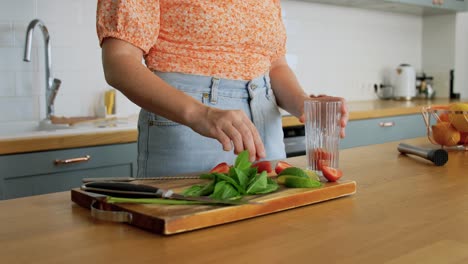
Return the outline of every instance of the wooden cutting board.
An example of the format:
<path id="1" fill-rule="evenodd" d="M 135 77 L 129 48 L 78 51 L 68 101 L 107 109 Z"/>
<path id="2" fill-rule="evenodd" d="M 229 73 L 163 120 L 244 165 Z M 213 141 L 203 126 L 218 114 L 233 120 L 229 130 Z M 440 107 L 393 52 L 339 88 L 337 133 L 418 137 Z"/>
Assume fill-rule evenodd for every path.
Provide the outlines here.
<path id="1" fill-rule="evenodd" d="M 287 188 L 281 185 L 279 190 L 273 193 L 262 195 L 246 196 L 246 200 L 260 202 L 260 204 L 250 204 L 231 206 L 207 205 L 170 205 L 148 204 L 109 204 L 104 201 L 105 196 L 89 193 L 76 188 L 71 191 L 71 200 L 79 205 L 89 209 L 93 203 L 98 203 L 99 209 L 110 211 L 122 211 L 129 216 L 128 224 L 160 234 L 169 235 L 213 226 L 259 216 L 320 202 L 354 194 L 356 190 L 356 181 L 344 181 L 332 183 L 328 182 L 319 188 Z M 131 183 L 151 185 L 180 192 L 191 185 L 207 182 L 205 180 L 193 179 L 191 180 L 138 180 Z"/>

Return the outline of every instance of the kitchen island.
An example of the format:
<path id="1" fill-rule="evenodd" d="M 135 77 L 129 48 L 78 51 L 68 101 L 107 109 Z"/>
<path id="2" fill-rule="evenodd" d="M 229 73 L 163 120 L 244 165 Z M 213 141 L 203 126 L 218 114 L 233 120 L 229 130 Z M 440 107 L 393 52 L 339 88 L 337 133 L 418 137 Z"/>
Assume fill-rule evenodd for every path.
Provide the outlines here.
<path id="1" fill-rule="evenodd" d="M 450 151 L 448 163 L 440 168 L 421 158 L 402 155 L 397 152 L 398 141 L 349 149 L 340 151 L 340 166 L 344 172 L 344 179 L 357 181 L 357 193 L 350 196 L 264 216 L 172 236 L 157 235 L 125 224 L 104 222 L 93 219 L 90 215 L 90 211 L 71 202 L 70 191 L 4 201 L 0 201 L 0 254 L 2 263 L 185 263 L 389 263 L 468 263 L 468 257 L 468 178 L 466 172 L 468 165 L 468 151 Z M 403 141 L 421 147 L 436 147 L 429 144 L 425 137 Z M 305 156 L 287 159 L 292 165 L 305 166 Z"/>

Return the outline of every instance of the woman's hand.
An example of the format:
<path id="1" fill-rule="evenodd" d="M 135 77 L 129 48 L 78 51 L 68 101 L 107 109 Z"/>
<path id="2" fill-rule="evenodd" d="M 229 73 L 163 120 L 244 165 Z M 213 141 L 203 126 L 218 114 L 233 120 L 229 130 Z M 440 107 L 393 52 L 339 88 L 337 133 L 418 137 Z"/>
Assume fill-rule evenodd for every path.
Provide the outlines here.
<path id="1" fill-rule="evenodd" d="M 244 112 L 235 110 L 222 110 L 206 106 L 199 101 L 171 86 L 153 73 L 141 63 L 143 52 L 138 48 L 122 40 L 109 38 L 104 41 L 102 46 L 103 58 L 103 63 L 106 80 L 109 84 L 118 89 L 136 104 L 147 110 L 189 127 L 199 134 L 218 140 L 222 145 L 224 150 L 229 151 L 234 147 L 234 152 L 237 154 L 244 150 L 249 151 L 251 161 L 266 157 L 264 146 L 257 130 L 251 121 Z"/>
<path id="2" fill-rule="evenodd" d="M 244 150 L 248 150 L 251 162 L 266 157 L 264 146 L 260 136 L 255 126 L 244 112 L 240 110 L 224 110 L 203 106 L 199 110 L 193 112 L 193 117 L 189 119 L 194 121 L 187 124 L 196 132 L 202 135 L 218 140 L 222 144 L 224 151 L 230 151 L 234 146 L 234 153 L 238 154 Z"/>
<path id="3" fill-rule="evenodd" d="M 344 98 L 324 95 L 315 96 L 310 94 L 310 98 L 312 98 L 323 101 L 335 101 L 338 99 L 342 102 L 341 107 L 341 115 L 340 124 L 341 128 L 340 133 L 340 137 L 343 138 L 345 137 L 345 128 L 347 124 L 349 116 L 349 112 L 348 111 L 346 102 Z M 305 116 L 303 112 L 299 119 L 301 121 L 300 122 L 304 123 L 305 121 Z"/>

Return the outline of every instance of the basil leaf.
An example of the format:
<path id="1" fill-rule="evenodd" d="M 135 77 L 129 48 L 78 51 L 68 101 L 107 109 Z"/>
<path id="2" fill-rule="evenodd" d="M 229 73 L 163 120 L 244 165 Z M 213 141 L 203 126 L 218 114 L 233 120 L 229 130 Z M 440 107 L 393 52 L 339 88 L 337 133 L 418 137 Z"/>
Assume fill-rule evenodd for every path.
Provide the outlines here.
<path id="1" fill-rule="evenodd" d="M 225 181 L 220 181 L 214 186 L 214 190 L 212 194 L 210 196 L 211 198 L 223 200 L 224 199 L 230 199 L 235 198 L 239 196 L 239 192 L 229 183 Z"/>
<path id="2" fill-rule="evenodd" d="M 241 170 L 237 168 L 231 168 L 229 172 L 229 176 L 235 180 L 242 188 L 244 193 L 245 193 L 245 189 L 247 186 L 249 181 L 249 177 Z"/>
<path id="3" fill-rule="evenodd" d="M 224 181 L 230 184 L 237 189 L 238 192 L 242 194 L 245 194 L 245 188 L 241 187 L 235 180 L 227 175 L 220 173 L 214 173 L 217 179 L 217 183 Z"/>
<path id="4" fill-rule="evenodd" d="M 250 162 L 249 161 L 249 154 L 247 150 L 245 150 L 238 154 L 238 155 L 235 161 L 234 166 L 236 168 L 241 170 L 245 170 L 251 167 L 252 163 Z"/>
<path id="5" fill-rule="evenodd" d="M 255 177 L 246 190 L 247 194 L 255 194 L 258 192 L 262 191 L 266 188 L 268 184 L 267 174 L 264 170 L 262 173 L 256 175 Z"/>
<path id="6" fill-rule="evenodd" d="M 205 185 L 194 185 L 184 190 L 182 193 L 185 196 L 200 196 L 200 193 L 204 186 Z"/>
<path id="7" fill-rule="evenodd" d="M 278 183 L 270 178 L 268 176 L 267 178 L 267 185 L 265 189 L 263 190 L 258 191 L 254 194 L 264 194 L 276 191 L 279 187 Z"/>

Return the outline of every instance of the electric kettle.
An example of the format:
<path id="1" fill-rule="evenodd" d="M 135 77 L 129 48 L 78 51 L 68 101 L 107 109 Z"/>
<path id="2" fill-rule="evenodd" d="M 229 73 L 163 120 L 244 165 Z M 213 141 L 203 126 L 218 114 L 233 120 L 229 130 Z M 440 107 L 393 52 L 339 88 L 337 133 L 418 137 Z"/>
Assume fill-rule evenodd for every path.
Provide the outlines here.
<path id="1" fill-rule="evenodd" d="M 393 98 L 397 100 L 411 100 L 416 97 L 417 90 L 416 89 L 416 74 L 415 70 L 411 65 L 407 64 L 400 64 L 397 68 L 395 72 L 393 83 Z"/>

